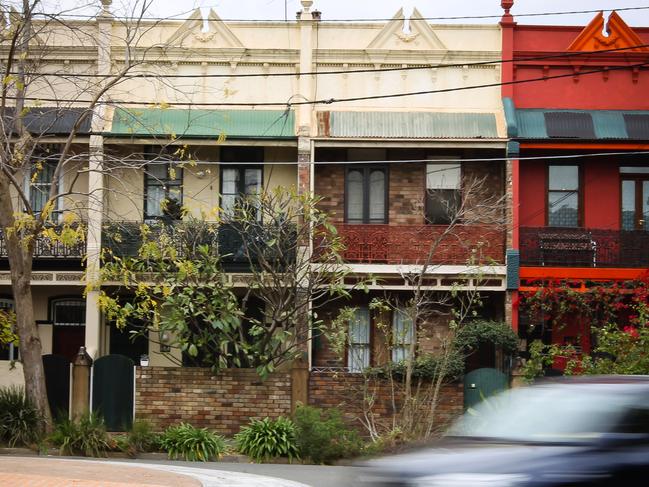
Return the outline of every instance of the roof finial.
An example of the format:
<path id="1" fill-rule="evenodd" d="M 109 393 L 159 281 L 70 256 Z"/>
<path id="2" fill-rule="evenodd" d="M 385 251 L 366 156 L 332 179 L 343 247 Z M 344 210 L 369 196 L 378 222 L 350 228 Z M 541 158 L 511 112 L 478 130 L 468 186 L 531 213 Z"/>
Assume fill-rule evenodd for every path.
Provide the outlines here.
<path id="1" fill-rule="evenodd" d="M 514 4 L 514 0 L 501 0 L 501 6 L 505 11 L 505 15 L 509 15 L 510 14 L 510 10 L 513 6 Z"/>

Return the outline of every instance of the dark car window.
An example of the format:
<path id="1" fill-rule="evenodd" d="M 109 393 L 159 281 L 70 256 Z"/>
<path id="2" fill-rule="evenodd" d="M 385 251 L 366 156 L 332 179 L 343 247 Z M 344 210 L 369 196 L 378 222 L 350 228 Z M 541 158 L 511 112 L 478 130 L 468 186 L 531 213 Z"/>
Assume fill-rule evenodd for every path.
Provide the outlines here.
<path id="1" fill-rule="evenodd" d="M 634 407 L 629 409 L 627 413 L 623 415 L 616 427 L 615 427 L 614 432 L 618 433 L 635 434 L 640 434 L 649 435 L 649 407 Z"/>

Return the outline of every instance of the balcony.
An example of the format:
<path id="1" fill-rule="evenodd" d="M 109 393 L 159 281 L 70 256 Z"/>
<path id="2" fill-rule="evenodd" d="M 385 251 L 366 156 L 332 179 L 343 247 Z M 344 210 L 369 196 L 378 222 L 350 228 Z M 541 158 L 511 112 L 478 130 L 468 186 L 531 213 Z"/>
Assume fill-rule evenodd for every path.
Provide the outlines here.
<path id="1" fill-rule="evenodd" d="M 33 252 L 34 264 L 34 268 L 49 268 L 53 269 L 62 268 L 68 268 L 71 266 L 80 266 L 86 254 L 86 241 L 79 241 L 71 245 L 43 236 L 41 236 L 36 239 Z M 0 267 L 7 267 L 6 262 L 8 256 L 6 238 L 4 232 L 0 229 L 0 261 L 5 261 L 4 263 L 0 263 Z M 54 226 L 55 231 L 62 229 L 58 226 Z"/>
<path id="2" fill-rule="evenodd" d="M 530 227 L 520 227 L 520 238 L 521 265 L 526 266 L 617 268 L 640 268 L 649 267 L 649 232 L 639 231 L 626 231 L 582 228 Z"/>
<path id="3" fill-rule="evenodd" d="M 430 264 L 463 265 L 470 263 L 500 263 L 504 262 L 505 233 L 501 226 L 489 225 L 458 225 L 452 228 L 442 225 L 339 224 L 337 228 L 346 247 L 342 257 L 349 263 L 413 264 L 422 264 L 427 261 L 430 250 L 435 247 L 430 260 Z"/>
<path id="4" fill-rule="evenodd" d="M 277 230 L 268 226 L 256 226 L 257 235 L 245 234 L 246 238 L 251 239 L 245 241 L 242 232 L 231 225 L 224 224 L 220 225 L 208 222 L 192 222 L 175 221 L 146 223 L 153 241 L 163 235 L 167 235 L 174 244 L 179 256 L 186 258 L 198 258 L 198 247 L 206 245 L 221 256 L 224 269 L 229 272 L 245 272 L 250 270 L 250 263 L 245 251 L 245 243 L 251 251 L 262 250 L 266 253 L 265 258 L 269 259 L 274 256 L 268 253 L 262 242 L 273 240 L 277 240 Z M 142 222 L 112 222 L 105 224 L 102 234 L 102 247 L 108 249 L 115 255 L 121 257 L 136 257 L 142 244 Z M 287 247 L 283 249 L 282 259 L 289 260 L 294 258 L 292 252 L 295 240 L 287 243 Z M 280 231 L 286 232 L 286 227 Z"/>

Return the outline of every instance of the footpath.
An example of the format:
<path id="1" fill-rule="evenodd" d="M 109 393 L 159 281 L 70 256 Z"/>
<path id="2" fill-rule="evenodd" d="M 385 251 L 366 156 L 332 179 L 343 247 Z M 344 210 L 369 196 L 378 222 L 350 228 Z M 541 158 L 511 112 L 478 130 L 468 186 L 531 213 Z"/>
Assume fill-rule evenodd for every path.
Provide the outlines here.
<path id="1" fill-rule="evenodd" d="M 155 463 L 141 463 L 33 457 L 15 457 L 0 457 L 0 486 L 25 487 L 128 487 L 136 486 L 151 487 L 165 487 L 169 486 L 188 487 L 309 487 L 305 484 L 268 476 L 237 472 Z"/>

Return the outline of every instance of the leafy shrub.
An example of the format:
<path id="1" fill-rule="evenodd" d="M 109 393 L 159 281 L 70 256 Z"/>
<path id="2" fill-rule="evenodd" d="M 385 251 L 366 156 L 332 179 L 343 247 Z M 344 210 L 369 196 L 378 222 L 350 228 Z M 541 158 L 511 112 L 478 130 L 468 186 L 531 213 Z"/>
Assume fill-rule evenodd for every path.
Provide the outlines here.
<path id="1" fill-rule="evenodd" d="M 186 423 L 182 423 L 170 427 L 162 434 L 159 440 L 159 445 L 162 450 L 166 451 L 170 459 L 182 458 L 188 461 L 207 461 L 212 459 L 216 459 L 222 454 L 225 449 L 224 438 L 204 428 L 198 428 Z"/>
<path id="2" fill-rule="evenodd" d="M 267 417 L 263 419 L 252 419 L 248 426 L 242 427 L 239 433 L 235 435 L 235 440 L 239 451 L 244 454 L 247 455 L 257 462 L 261 462 L 278 457 L 299 458 L 299 454 L 295 434 L 295 424 L 289 419 L 282 416 L 273 421 Z"/>
<path id="3" fill-rule="evenodd" d="M 102 417 L 96 414 L 85 414 L 77 420 L 64 419 L 57 423 L 54 431 L 50 438 L 53 444 L 60 447 L 61 454 L 74 455 L 81 455 L 91 457 L 99 457 L 106 456 L 106 452 L 112 449 L 114 445 L 106 431 L 106 427 Z"/>
<path id="4" fill-rule="evenodd" d="M 135 420 L 128 434 L 127 439 L 128 448 L 127 452 L 134 455 L 140 452 L 147 452 L 155 450 L 158 448 L 160 440 L 160 436 L 154 432 L 151 423 L 145 420 Z"/>
<path id="5" fill-rule="evenodd" d="M 299 406 L 296 411 L 294 417 L 296 432 L 297 445 L 302 456 L 310 458 L 312 462 L 319 464 L 323 463 L 329 464 L 338 459 L 355 456 L 359 453 L 362 447 L 362 442 L 357 432 L 347 427 L 342 418 L 341 412 L 336 409 L 330 409 L 326 411 L 310 406 Z"/>
<path id="6" fill-rule="evenodd" d="M 424 380 L 433 380 L 437 378 L 440 373 L 444 372 L 444 381 L 453 381 L 461 377 L 464 371 L 464 356 L 458 350 L 454 349 L 449 352 L 448 358 L 444 358 L 430 353 L 425 353 L 416 357 L 413 369 L 413 378 Z M 380 377 L 386 377 L 391 373 L 394 378 L 401 379 L 406 375 L 406 364 L 404 360 L 397 362 L 391 362 L 385 365 L 367 369 L 368 374 L 376 375 Z"/>
<path id="7" fill-rule="evenodd" d="M 5 442 L 9 447 L 13 447 L 17 445 L 23 445 L 27 446 L 38 442 L 40 435 L 41 419 L 37 410 L 25 395 L 23 388 L 13 386 L 11 387 L 0 388 L 0 441 Z"/>

